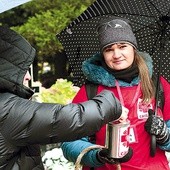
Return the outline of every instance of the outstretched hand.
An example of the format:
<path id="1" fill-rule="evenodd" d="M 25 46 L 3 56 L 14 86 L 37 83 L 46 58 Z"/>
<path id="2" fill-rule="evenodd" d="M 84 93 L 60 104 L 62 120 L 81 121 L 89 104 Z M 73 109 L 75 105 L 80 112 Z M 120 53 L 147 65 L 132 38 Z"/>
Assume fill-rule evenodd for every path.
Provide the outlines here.
<path id="1" fill-rule="evenodd" d="M 122 113 L 120 117 L 116 120 L 114 121 L 125 122 L 126 122 L 128 117 L 129 110 L 125 107 L 122 105 Z"/>

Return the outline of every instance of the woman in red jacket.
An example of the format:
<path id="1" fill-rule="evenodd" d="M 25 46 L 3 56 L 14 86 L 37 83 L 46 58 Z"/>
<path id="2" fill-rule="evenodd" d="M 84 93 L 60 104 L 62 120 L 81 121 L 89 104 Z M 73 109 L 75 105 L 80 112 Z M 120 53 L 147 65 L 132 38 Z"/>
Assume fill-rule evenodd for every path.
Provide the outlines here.
<path id="1" fill-rule="evenodd" d="M 121 170 L 168 170 L 169 168 L 167 159 L 165 155 L 166 150 L 170 151 L 169 129 L 170 125 L 170 94 L 169 96 L 170 88 L 169 84 L 162 76 L 160 79 L 161 85 L 163 86 L 164 96 L 164 100 L 165 100 L 163 109 L 158 109 L 157 115 L 152 114 L 148 114 L 148 111 L 153 112 L 155 109 L 155 88 L 152 80 L 153 72 L 153 66 L 151 57 L 146 53 L 137 51 L 137 43 L 128 20 L 117 18 L 102 21 L 98 26 L 97 29 L 101 50 L 101 54 L 97 54 L 92 57 L 83 63 L 82 68 L 87 79 L 93 83 L 98 84 L 98 93 L 105 89 L 111 90 L 124 106 L 129 109 L 128 118 L 130 122 L 130 126 L 129 145 L 133 152 L 133 154 L 128 159 L 124 159 L 115 160 L 114 158 L 110 158 L 105 149 L 94 149 L 85 154 L 81 162 L 84 166 L 84 170 L 94 169 L 97 170 L 116 170 L 116 161 L 121 162 Z M 68 160 L 75 162 L 82 150 L 93 145 L 88 137 L 71 142 L 66 142 L 62 144 L 63 153 Z M 103 126 L 95 135 L 96 144 L 105 146 L 106 126 Z M 87 100 L 85 86 L 83 85 L 72 102 L 77 103 L 82 102 Z M 151 136 L 149 135 L 155 135 L 157 144 L 155 157 L 150 155 L 150 144 Z"/>

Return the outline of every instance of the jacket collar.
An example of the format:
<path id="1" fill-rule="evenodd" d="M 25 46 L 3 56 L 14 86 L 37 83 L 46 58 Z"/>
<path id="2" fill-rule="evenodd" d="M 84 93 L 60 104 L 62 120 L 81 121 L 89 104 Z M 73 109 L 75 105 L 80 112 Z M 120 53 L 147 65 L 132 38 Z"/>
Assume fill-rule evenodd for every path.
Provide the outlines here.
<path id="1" fill-rule="evenodd" d="M 87 79 L 88 80 L 96 84 L 99 84 L 110 87 L 115 87 L 115 80 L 116 80 L 114 76 L 106 71 L 101 65 L 102 55 L 98 53 L 96 54 L 87 60 L 83 62 L 82 66 L 82 70 Z M 147 66 L 148 67 L 150 76 L 152 77 L 153 72 L 153 68 L 152 59 L 148 53 L 142 52 L 138 52 L 139 55 L 143 57 L 143 58 L 146 62 Z M 120 87 L 121 86 L 125 86 L 123 87 L 129 86 L 133 86 L 138 84 L 139 82 L 139 77 L 140 76 L 136 77 L 129 83 L 119 80 Z"/>

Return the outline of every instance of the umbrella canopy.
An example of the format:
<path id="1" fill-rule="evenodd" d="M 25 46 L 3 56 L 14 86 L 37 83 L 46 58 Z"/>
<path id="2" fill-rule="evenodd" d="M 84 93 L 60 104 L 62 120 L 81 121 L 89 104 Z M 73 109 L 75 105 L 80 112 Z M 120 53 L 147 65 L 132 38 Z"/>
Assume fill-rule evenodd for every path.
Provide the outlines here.
<path id="1" fill-rule="evenodd" d="M 168 65 L 170 62 L 170 0 L 109 0 L 105 1 L 101 0 L 96 0 L 92 5 L 87 8 L 81 15 L 68 25 L 68 27 L 61 31 L 57 36 L 64 48 L 68 58 L 71 72 L 73 76 L 73 83 L 78 86 L 80 86 L 84 83 L 85 79 L 82 72 L 81 68 L 82 62 L 94 54 L 100 52 L 98 39 L 96 35 L 96 25 L 102 17 L 103 18 L 114 16 L 126 18 L 130 20 L 132 25 L 133 30 L 138 42 L 138 49 L 141 51 L 145 51 L 149 53 L 153 58 L 154 64 L 154 71 L 159 74 L 157 70 L 161 70 L 161 74 L 170 81 L 170 66 Z"/>
<path id="2" fill-rule="evenodd" d="M 32 1 L 30 0 L 0 0 L 0 13 L 4 12 L 18 6 L 25 3 L 29 1 Z"/>

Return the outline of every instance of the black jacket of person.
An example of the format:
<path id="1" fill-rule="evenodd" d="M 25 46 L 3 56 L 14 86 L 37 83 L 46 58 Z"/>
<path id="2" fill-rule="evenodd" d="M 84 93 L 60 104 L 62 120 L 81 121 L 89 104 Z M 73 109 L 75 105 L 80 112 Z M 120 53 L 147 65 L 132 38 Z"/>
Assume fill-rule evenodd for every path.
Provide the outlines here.
<path id="1" fill-rule="evenodd" d="M 120 115 L 122 110 L 120 104 L 110 91 L 105 91 L 92 99 L 90 101 L 78 104 L 70 104 L 66 105 L 41 103 L 29 100 L 33 94 L 33 91 L 29 88 L 23 85 L 23 78 L 33 61 L 35 56 L 35 49 L 20 35 L 14 31 L 2 26 L 0 28 L 0 169 L 7 170 L 31 170 L 44 169 L 41 160 L 40 145 L 48 144 L 66 141 L 73 140 L 92 134 L 99 130 L 102 126 L 110 121 L 117 119 Z"/>

